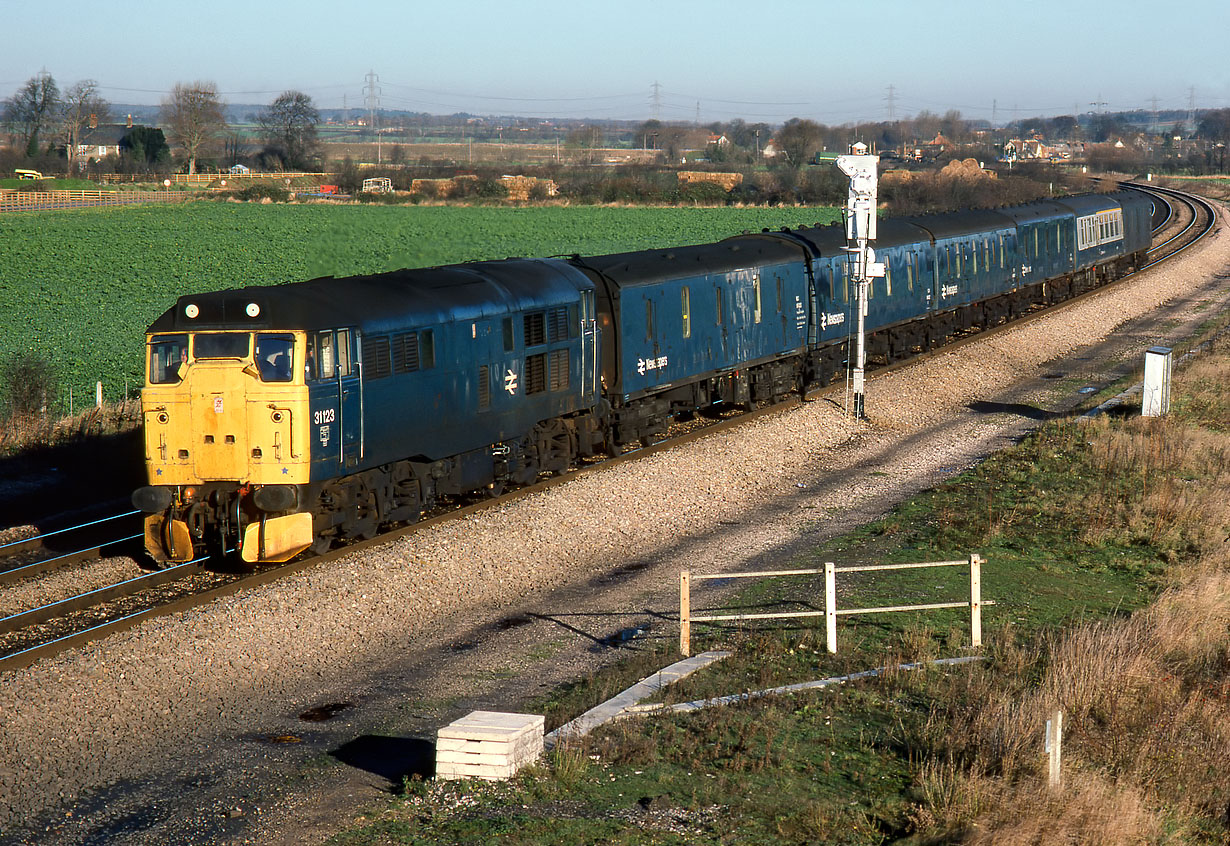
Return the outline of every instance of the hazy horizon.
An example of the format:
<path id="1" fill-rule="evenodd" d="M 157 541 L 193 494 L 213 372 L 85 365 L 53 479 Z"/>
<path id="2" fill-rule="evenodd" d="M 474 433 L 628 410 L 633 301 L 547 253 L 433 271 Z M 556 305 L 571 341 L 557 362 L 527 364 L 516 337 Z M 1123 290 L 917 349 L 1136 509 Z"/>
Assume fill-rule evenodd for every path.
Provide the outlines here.
<path id="1" fill-rule="evenodd" d="M 206 16 L 176 11 L 201 7 L 171 2 L 154 17 L 123 19 L 105 6 L 83 3 L 30 5 L 6 10 L 2 19 L 14 37 L 0 58 L 0 98 L 10 97 L 28 78 L 46 69 L 62 87 L 93 78 L 109 101 L 151 106 L 166 98 L 175 84 L 211 80 L 229 103 L 266 104 L 288 88 L 307 92 L 320 108 L 365 110 L 374 92 L 384 110 L 577 119 L 782 122 L 796 116 L 832 125 L 910 117 L 924 110 L 1004 123 L 1029 116 L 1111 111 L 1198 109 L 1230 106 L 1230 70 L 1221 55 L 1230 12 L 1213 0 L 1196 0 L 1168 16 L 1104 2 L 1079 4 L 1042 0 L 1011 14 L 986 4 L 959 0 L 927 14 L 899 0 L 849 8 L 830 3 L 765 2 L 753 8 L 726 0 L 683 0 L 670 4 L 630 0 L 622 4 L 472 1 L 462 6 L 370 0 L 339 8 L 322 0 L 301 0 L 292 11 L 218 0 Z M 1129 47 L 1144 32 L 1151 44 L 1180 45 L 1187 65 L 1152 64 L 1142 48 Z"/>

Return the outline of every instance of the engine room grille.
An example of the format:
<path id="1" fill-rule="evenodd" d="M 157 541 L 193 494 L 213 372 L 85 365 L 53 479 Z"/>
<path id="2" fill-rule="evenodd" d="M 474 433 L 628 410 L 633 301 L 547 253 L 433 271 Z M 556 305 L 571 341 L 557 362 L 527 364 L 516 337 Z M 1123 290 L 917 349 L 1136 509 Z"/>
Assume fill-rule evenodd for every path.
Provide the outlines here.
<path id="1" fill-rule="evenodd" d="M 569 360 L 569 350 L 561 349 L 550 352 L 549 383 L 549 390 L 556 391 L 567 389 L 570 383 Z"/>
<path id="2" fill-rule="evenodd" d="M 524 343 L 527 347 L 540 345 L 546 342 L 545 315 L 541 312 L 535 312 L 524 315 Z"/>
<path id="3" fill-rule="evenodd" d="M 479 367 L 478 386 L 478 406 L 479 410 L 485 410 L 490 408 L 491 393 L 490 386 L 490 377 L 489 368 L 486 364 Z"/>
<path id="4" fill-rule="evenodd" d="M 548 316 L 548 338 L 551 343 L 566 340 L 569 336 L 568 318 L 567 307 L 549 310 Z"/>
<path id="5" fill-rule="evenodd" d="M 404 333 L 393 338 L 392 345 L 393 371 L 397 373 L 404 373 L 418 370 L 420 365 L 419 358 L 419 345 L 417 333 Z"/>
<path id="6" fill-rule="evenodd" d="M 525 382 L 527 395 L 544 392 L 546 387 L 547 354 L 543 353 L 529 356 L 525 359 Z"/>
<path id="7" fill-rule="evenodd" d="M 373 338 L 364 338 L 363 351 L 363 368 L 365 378 L 370 380 L 384 378 L 390 376 L 392 372 L 390 358 L 390 339 L 386 337 L 377 337 Z"/>

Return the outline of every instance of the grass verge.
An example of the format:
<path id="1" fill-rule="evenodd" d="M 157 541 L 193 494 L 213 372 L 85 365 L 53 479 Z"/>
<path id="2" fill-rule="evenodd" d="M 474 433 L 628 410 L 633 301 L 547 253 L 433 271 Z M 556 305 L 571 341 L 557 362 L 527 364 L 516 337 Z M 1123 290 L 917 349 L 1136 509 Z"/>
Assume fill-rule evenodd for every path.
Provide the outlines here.
<path id="1" fill-rule="evenodd" d="M 1016 447 L 908 502 L 884 519 L 782 566 L 954 559 L 976 552 L 984 556 L 983 595 L 999 603 L 986 614 L 983 663 L 884 675 L 844 685 L 675 716 L 648 716 L 618 720 L 504 784 L 406 782 L 404 794 L 332 841 L 338 844 L 506 843 L 909 843 L 1226 843 L 1230 830 L 1230 509 L 1229 357 L 1225 345 L 1178 375 L 1170 419 L 1127 418 L 1049 422 Z M 842 618 L 840 654 L 827 654 L 821 624 L 707 628 L 695 637 L 694 650 L 723 647 L 735 654 L 667 690 L 668 703 L 741 692 L 967 652 L 969 615 L 961 611 Z M 863 605 L 959 600 L 967 586 L 962 570 L 922 570 L 869 574 L 838 583 L 844 601 Z M 642 646 L 627 661 L 533 703 L 556 725 L 675 659 L 673 642 Z M 800 577 L 759 582 L 723 604 L 757 611 L 823 603 L 822 582 Z M 1042 744 L 1044 722 L 1055 709 L 1064 712 L 1064 783 L 1048 790 Z"/>

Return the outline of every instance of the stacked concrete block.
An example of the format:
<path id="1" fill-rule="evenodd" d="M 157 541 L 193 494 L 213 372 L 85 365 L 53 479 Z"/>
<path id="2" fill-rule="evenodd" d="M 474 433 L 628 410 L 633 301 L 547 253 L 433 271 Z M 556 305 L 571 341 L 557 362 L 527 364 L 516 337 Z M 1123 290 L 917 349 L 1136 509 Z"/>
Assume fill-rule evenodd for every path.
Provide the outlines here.
<path id="1" fill-rule="evenodd" d="M 507 779 L 543 753 L 544 717 L 539 715 L 476 711 L 438 730 L 436 749 L 436 777 L 442 779 L 479 778 L 490 780 Z"/>

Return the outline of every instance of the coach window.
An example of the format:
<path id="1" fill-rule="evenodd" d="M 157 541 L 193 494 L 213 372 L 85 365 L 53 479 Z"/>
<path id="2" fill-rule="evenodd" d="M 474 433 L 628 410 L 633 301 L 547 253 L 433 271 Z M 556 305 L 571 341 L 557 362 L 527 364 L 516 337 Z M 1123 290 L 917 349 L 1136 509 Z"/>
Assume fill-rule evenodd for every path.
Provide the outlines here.
<path id="1" fill-rule="evenodd" d="M 683 338 L 689 338 L 691 334 L 690 303 L 690 290 L 688 286 L 682 286 L 681 291 L 682 333 Z"/>
<path id="2" fill-rule="evenodd" d="M 180 371 L 181 365 L 186 365 L 188 360 L 188 337 L 185 333 L 173 335 L 157 335 L 152 338 L 150 344 L 150 359 L 149 378 L 150 384 L 175 384 L 181 381 L 182 375 Z"/>
<path id="3" fill-rule="evenodd" d="M 908 253 L 906 259 L 907 288 L 912 294 L 914 287 L 914 268 L 916 260 L 916 256 L 912 253 Z"/>
<path id="4" fill-rule="evenodd" d="M 762 315 L 761 285 L 759 276 L 753 276 L 754 312 L 753 311 L 754 323 L 760 323 Z"/>
<path id="5" fill-rule="evenodd" d="M 716 325 L 722 325 L 723 321 L 723 289 L 719 283 L 715 288 L 716 318 Z"/>
<path id="6" fill-rule="evenodd" d="M 783 311 L 784 294 L 784 280 L 779 276 L 775 277 L 776 283 L 776 302 L 777 312 L 780 313 Z"/>
<path id="7" fill-rule="evenodd" d="M 651 342 L 654 338 L 654 312 L 652 300 L 646 298 L 645 322 L 646 332 L 646 340 Z"/>
<path id="8" fill-rule="evenodd" d="M 291 382 L 293 377 L 293 354 L 294 340 L 292 335 L 257 334 L 255 360 L 262 382 Z"/>
<path id="9" fill-rule="evenodd" d="M 885 261 L 885 285 L 886 295 L 890 297 L 892 296 L 892 273 L 891 258 L 887 261 Z"/>

